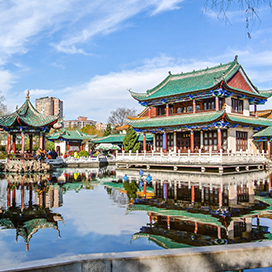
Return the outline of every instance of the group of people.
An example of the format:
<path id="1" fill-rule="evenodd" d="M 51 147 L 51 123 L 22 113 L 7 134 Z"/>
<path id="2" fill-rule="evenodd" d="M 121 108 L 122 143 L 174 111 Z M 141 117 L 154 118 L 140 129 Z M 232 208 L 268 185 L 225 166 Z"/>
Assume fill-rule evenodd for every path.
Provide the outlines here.
<path id="1" fill-rule="evenodd" d="M 46 150 L 42 150 L 40 147 L 36 152 L 36 158 L 38 162 L 40 162 L 46 159 L 46 158 L 51 159 L 56 159 L 58 156 L 57 152 L 53 149 L 48 151 L 48 153 Z"/>

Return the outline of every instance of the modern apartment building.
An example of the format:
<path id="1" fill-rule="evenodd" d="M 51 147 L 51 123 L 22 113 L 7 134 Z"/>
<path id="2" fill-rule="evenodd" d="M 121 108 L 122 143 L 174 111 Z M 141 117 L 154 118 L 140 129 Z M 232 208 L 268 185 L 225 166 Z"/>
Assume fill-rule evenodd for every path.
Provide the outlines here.
<path id="1" fill-rule="evenodd" d="M 45 115 L 55 115 L 59 114 L 60 115 L 60 119 L 63 118 L 63 101 L 60 100 L 60 99 L 53 97 L 46 96 L 48 97 L 43 97 L 35 100 L 35 106 L 37 110 L 41 113 Z"/>

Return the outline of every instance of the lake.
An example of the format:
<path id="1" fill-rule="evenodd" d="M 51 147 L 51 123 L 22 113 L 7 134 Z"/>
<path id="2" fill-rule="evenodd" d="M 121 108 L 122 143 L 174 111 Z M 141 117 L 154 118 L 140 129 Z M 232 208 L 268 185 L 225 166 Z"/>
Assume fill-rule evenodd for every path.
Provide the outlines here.
<path id="1" fill-rule="evenodd" d="M 141 177 L 138 171 L 128 170 L 116 171 L 112 168 L 101 169 L 60 169 L 52 174 L 35 175 L 4 174 L 0 175 L 0 244 L 2 249 L 0 269 L 15 263 L 79 254 L 148 250 L 249 242 L 268 240 L 272 238 L 271 230 L 272 222 L 271 174 L 267 172 L 254 172 L 246 174 L 228 175 L 223 176 L 198 174 L 178 174 L 174 172 L 148 172 L 145 170 Z M 151 180 L 146 178 L 151 174 Z"/>

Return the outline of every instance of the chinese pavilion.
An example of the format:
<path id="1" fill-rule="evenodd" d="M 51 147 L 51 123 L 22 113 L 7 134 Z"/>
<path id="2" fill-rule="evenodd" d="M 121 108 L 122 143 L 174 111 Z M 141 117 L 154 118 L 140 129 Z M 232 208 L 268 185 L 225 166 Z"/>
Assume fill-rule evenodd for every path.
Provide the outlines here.
<path id="1" fill-rule="evenodd" d="M 15 112 L 4 116 L 0 116 L 0 126 L 4 131 L 8 132 L 8 145 L 7 150 L 9 155 L 12 149 L 15 154 L 16 150 L 15 144 L 16 142 L 16 136 L 20 134 L 21 140 L 21 156 L 24 157 L 24 149 L 25 137 L 28 136 L 29 138 L 29 152 L 32 153 L 33 141 L 33 136 L 39 136 L 39 146 L 43 151 L 45 148 L 45 133 L 49 132 L 53 125 L 57 123 L 59 116 L 53 115 L 49 115 L 47 116 L 40 113 L 36 110 L 32 104 L 29 99 L 29 91 L 27 91 L 26 100 L 24 104 L 19 108 L 17 107 Z M 12 137 L 12 144 L 11 141 L 11 135 Z"/>
<path id="2" fill-rule="evenodd" d="M 47 136 L 47 140 L 54 141 L 56 150 L 58 154 L 63 153 L 67 153 L 76 151 L 80 151 L 84 150 L 84 142 L 87 143 L 92 140 L 95 136 L 96 135 L 89 135 L 85 133 L 84 133 L 77 129 L 73 131 L 74 130 L 68 130 L 64 128 L 63 128 L 58 131 L 54 133 L 51 135 Z"/>
<path id="3" fill-rule="evenodd" d="M 259 131 L 272 125 L 272 119 L 257 117 L 257 105 L 263 105 L 272 94 L 272 90 L 264 91 L 260 91 L 253 85 L 242 67 L 238 62 L 236 56 L 234 61 L 213 67 L 191 72 L 172 75 L 171 73 L 158 85 L 145 93 L 137 93 L 130 91 L 131 95 L 135 99 L 142 105 L 148 108 L 139 117 L 127 117 L 127 123 L 137 131 L 145 133 L 150 132 L 155 136 L 153 140 L 155 152 L 160 150 L 178 152 L 184 152 L 200 150 L 204 152 L 207 151 L 231 150 L 232 152 L 243 151 L 257 152 L 257 150 L 262 148 L 260 144 L 253 140 L 254 134 Z M 270 154 L 270 141 L 268 141 L 266 146 Z M 254 109 L 253 113 L 250 113 L 250 104 Z"/>

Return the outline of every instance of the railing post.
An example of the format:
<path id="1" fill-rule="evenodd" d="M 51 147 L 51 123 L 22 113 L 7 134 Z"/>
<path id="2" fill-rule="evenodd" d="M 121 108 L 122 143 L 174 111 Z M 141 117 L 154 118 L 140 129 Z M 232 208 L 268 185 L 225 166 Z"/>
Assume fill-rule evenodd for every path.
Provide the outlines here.
<path id="1" fill-rule="evenodd" d="M 199 157 L 201 157 L 201 149 L 199 149 Z"/>
<path id="2" fill-rule="evenodd" d="M 211 158 L 212 154 L 212 150 L 213 149 L 209 148 L 209 155 Z"/>
<path id="3" fill-rule="evenodd" d="M 191 152 L 189 148 L 188 150 L 188 157 L 190 157 L 190 152 Z"/>
<path id="4" fill-rule="evenodd" d="M 131 156 L 131 150 L 129 150 L 129 159 Z"/>
<path id="5" fill-rule="evenodd" d="M 180 158 L 180 149 L 178 149 L 178 158 Z"/>
<path id="6" fill-rule="evenodd" d="M 122 153 L 122 157 L 124 160 L 124 156 L 125 152 L 123 149 Z"/>
<path id="7" fill-rule="evenodd" d="M 263 149 L 262 151 L 262 155 L 265 156 L 265 153 Z"/>
<path id="8" fill-rule="evenodd" d="M 136 150 L 136 160 L 138 160 L 138 150 Z"/>
<path id="9" fill-rule="evenodd" d="M 222 147 L 220 150 L 220 158 L 222 161 L 223 152 L 222 151 Z"/>
<path id="10" fill-rule="evenodd" d="M 144 150 L 144 159 L 146 156 L 146 150 Z"/>

